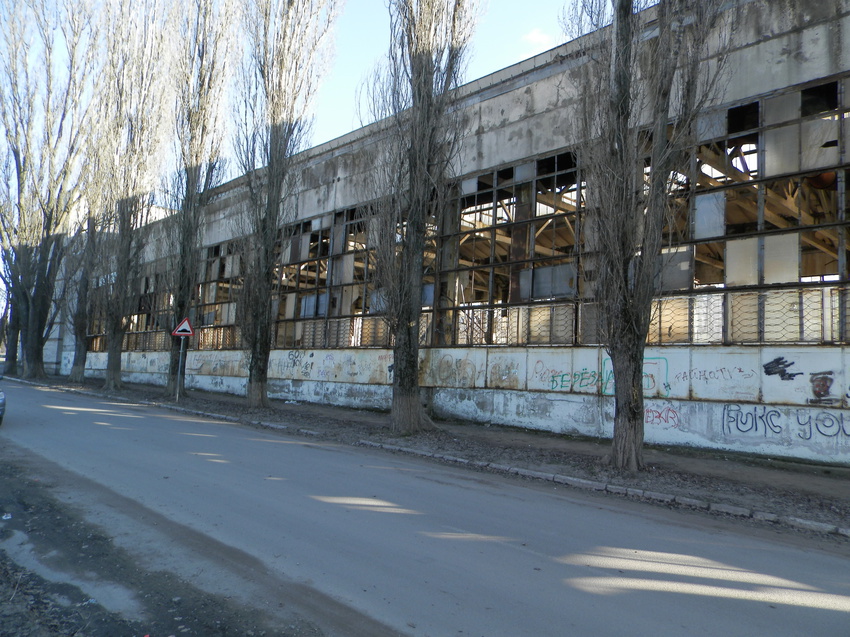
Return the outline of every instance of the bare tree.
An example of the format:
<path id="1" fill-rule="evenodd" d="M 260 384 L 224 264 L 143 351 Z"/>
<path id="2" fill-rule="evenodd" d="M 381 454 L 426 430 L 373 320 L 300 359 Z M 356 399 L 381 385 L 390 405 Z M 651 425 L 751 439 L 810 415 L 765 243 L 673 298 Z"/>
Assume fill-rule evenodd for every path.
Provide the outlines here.
<path id="1" fill-rule="evenodd" d="M 583 0 L 575 23 L 593 31 L 586 39 L 586 63 L 576 79 L 581 98 L 580 114 L 583 142 L 577 151 L 587 186 L 583 254 L 586 294 L 599 303 L 601 337 L 613 364 L 615 411 L 612 462 L 616 468 L 634 471 L 643 468 L 642 448 L 644 437 L 643 359 L 654 299 L 659 289 L 662 248 L 678 241 L 676 216 L 683 214 L 681 204 L 693 182 L 691 156 L 696 118 L 712 99 L 716 99 L 723 66 L 723 36 L 728 34 L 730 15 L 724 13 L 724 0 L 639 2 L 634 0 L 612 0 L 613 14 L 604 0 Z"/>
<path id="2" fill-rule="evenodd" d="M 203 212 L 212 189 L 221 182 L 222 170 L 221 148 L 224 135 L 223 107 L 227 93 L 230 41 L 233 19 L 230 3 L 213 0 L 190 0 L 175 16 L 177 21 L 175 38 L 179 46 L 175 54 L 173 79 L 176 91 L 175 103 L 177 156 L 178 166 L 171 185 L 169 200 L 173 202 L 174 212 L 167 221 L 168 255 L 169 264 L 165 271 L 170 292 L 173 327 L 190 315 L 198 284 Z M 180 370 L 181 337 L 172 337 L 167 393 L 183 393 L 185 374 L 185 358 Z"/>
<path id="3" fill-rule="evenodd" d="M 113 0 L 106 8 L 104 19 L 105 66 L 99 87 L 98 141 L 98 179 L 103 199 L 102 271 L 99 279 L 107 346 L 106 389 L 121 387 L 121 358 L 124 336 L 129 326 L 128 318 L 135 312 L 139 300 L 141 271 L 146 245 L 146 233 L 141 230 L 152 218 L 155 171 L 162 145 L 161 133 L 168 120 L 168 92 L 165 80 L 168 74 L 163 11 L 156 0 Z"/>
<path id="4" fill-rule="evenodd" d="M 242 283 L 237 306 L 237 315 L 244 341 L 250 352 L 247 394 L 249 405 L 268 404 L 267 383 L 269 358 L 275 326 L 273 311 L 274 296 L 278 281 L 277 267 L 283 240 L 282 225 L 294 213 L 292 197 L 296 181 L 293 156 L 303 147 L 308 129 L 308 108 L 317 87 L 325 44 L 336 13 L 336 0 L 243 0 L 243 37 L 245 48 L 241 79 L 238 121 L 237 159 L 245 177 L 249 197 L 244 212 L 244 226 L 239 230 L 244 239 L 238 243 Z"/>
<path id="5" fill-rule="evenodd" d="M 453 90 L 460 84 L 468 43 L 474 24 L 473 4 L 467 0 L 390 0 L 391 43 L 386 66 L 378 70 L 367 92 L 371 114 L 376 118 L 386 118 L 386 130 L 373 168 L 372 193 L 375 225 L 381 238 L 375 246 L 376 264 L 376 286 L 386 321 L 393 337 L 393 378 L 392 423 L 395 431 L 413 432 L 429 425 L 430 421 L 420 401 L 419 376 L 420 317 L 422 309 L 423 270 L 427 243 L 446 205 L 450 189 L 451 165 L 459 147 L 461 130 L 458 114 L 453 108 Z"/>
<path id="6" fill-rule="evenodd" d="M 93 313 L 92 303 L 94 299 L 90 293 L 92 278 L 95 269 L 99 243 L 101 221 L 97 213 L 100 208 L 90 208 L 68 243 L 68 256 L 65 261 L 65 278 L 69 285 L 69 298 L 73 298 L 70 321 L 74 340 L 74 358 L 68 380 L 73 383 L 83 383 L 89 344 L 88 339 L 90 324 Z"/>
<path id="7" fill-rule="evenodd" d="M 90 133 L 92 85 L 96 70 L 96 35 L 91 7 L 86 3 L 67 0 L 61 2 L 5 0 L 0 4 L 0 86 L 0 116 L 4 161 L 0 223 L 0 239 L 7 264 L 12 297 L 14 323 L 20 331 L 25 378 L 45 376 L 43 349 L 57 314 L 57 285 L 70 218 L 79 201 L 81 186 L 88 177 L 87 165 L 83 158 L 86 136 Z"/>

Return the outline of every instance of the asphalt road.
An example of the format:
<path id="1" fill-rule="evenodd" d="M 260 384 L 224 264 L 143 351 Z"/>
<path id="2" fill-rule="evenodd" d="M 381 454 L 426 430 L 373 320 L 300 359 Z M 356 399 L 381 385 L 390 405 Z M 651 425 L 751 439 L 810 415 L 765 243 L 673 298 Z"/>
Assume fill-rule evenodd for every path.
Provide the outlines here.
<path id="1" fill-rule="evenodd" d="M 86 510 L 88 516 L 150 568 L 167 568 L 211 591 L 231 595 L 270 610 L 282 601 L 299 609 L 331 635 L 529 636 L 608 635 L 773 635 L 850 636 L 850 558 L 846 550 L 825 551 L 820 543 L 696 514 L 596 496 L 562 487 L 455 468 L 373 450 L 336 446 L 143 406 L 132 406 L 4 381 L 9 403 L 0 440 L 58 485 L 63 499 Z"/>

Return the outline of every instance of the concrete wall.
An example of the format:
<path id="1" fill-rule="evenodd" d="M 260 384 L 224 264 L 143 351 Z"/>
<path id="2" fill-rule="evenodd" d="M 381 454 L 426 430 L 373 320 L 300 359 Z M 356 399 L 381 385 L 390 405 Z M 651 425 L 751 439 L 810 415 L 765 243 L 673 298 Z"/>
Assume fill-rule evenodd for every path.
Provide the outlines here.
<path id="1" fill-rule="evenodd" d="M 850 375 L 847 371 L 848 348 L 788 347 L 671 347 L 647 349 L 644 366 L 646 441 L 653 443 L 713 448 L 850 465 Z M 422 351 L 421 380 L 436 416 L 588 436 L 611 437 L 613 419 L 613 375 L 609 358 L 601 348 L 539 348 L 511 348 L 431 349 Z M 277 399 L 318 402 L 361 408 L 389 409 L 391 394 L 391 351 L 379 349 L 336 350 L 277 350 L 271 356 L 269 395 Z M 187 386 L 192 388 L 244 395 L 246 385 L 246 352 L 189 351 L 187 357 Z M 124 380 L 164 386 L 167 372 L 167 353 L 124 353 Z M 102 377 L 106 366 L 106 354 L 89 354 L 88 374 Z M 63 359 L 63 372 L 68 373 L 72 361 L 69 355 Z"/>

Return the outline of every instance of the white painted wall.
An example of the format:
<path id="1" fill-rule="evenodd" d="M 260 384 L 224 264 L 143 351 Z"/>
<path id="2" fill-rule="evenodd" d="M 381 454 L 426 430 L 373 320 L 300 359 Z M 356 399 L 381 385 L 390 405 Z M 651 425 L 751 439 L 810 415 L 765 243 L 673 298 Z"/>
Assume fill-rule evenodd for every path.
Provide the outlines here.
<path id="1" fill-rule="evenodd" d="M 704 447 L 850 465 L 850 382 L 846 370 L 847 347 L 788 346 L 784 347 L 671 347 L 646 349 L 644 372 L 646 442 Z M 541 347 L 537 348 L 454 348 L 422 350 L 421 385 L 431 390 L 433 410 L 437 416 L 588 436 L 611 437 L 613 424 L 613 378 L 609 359 L 602 348 Z M 388 410 L 391 397 L 391 351 L 380 349 L 274 350 L 270 366 L 269 393 L 272 398 Z M 238 351 L 191 351 L 187 353 L 187 387 L 244 396 L 247 377 L 247 352 Z M 122 361 L 126 381 L 164 386 L 168 367 L 168 354 L 164 353 L 124 353 Z M 98 378 L 104 376 L 106 354 L 89 354 L 87 373 Z M 70 371 L 71 355 L 63 357 L 63 373 Z"/>

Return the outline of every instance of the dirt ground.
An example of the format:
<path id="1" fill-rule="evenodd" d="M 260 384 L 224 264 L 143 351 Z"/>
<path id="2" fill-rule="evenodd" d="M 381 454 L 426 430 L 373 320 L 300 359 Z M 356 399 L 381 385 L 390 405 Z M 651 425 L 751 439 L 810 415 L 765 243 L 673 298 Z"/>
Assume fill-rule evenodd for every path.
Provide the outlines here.
<path id="1" fill-rule="evenodd" d="M 434 430 L 414 436 L 393 436 L 385 413 L 281 402 L 268 409 L 248 410 L 241 398 L 192 392 L 176 405 L 158 387 L 130 386 L 109 396 L 135 402 L 153 402 L 181 409 L 224 416 L 247 426 L 272 428 L 291 435 L 355 445 L 364 443 L 408 450 L 435 458 L 437 462 L 463 462 L 472 471 L 506 471 L 520 479 L 530 479 L 528 472 L 594 481 L 584 487 L 607 485 L 608 496 L 641 499 L 658 506 L 695 508 L 707 515 L 725 515 L 743 524 L 764 526 L 807 537 L 832 548 L 850 549 L 850 467 L 807 464 L 725 453 L 669 448 L 645 448 L 648 469 L 636 475 L 617 473 L 604 463 L 608 443 L 509 428 L 456 422 L 437 422 Z M 211 595 L 166 572 L 150 572 L 138 567 L 124 551 L 56 498 L 50 485 L 26 477 L 26 472 L 7 456 L 0 464 L 0 637 L 39 637 L 49 635 L 74 635 L 82 637 L 211 635 L 239 635 L 309 637 L 322 635 L 316 627 L 294 616 L 283 627 L 251 609 L 242 608 L 231 600 Z M 124 617 L 109 610 L 109 604 L 86 596 L 72 583 L 51 581 L 19 557 L 14 562 L 3 546 L 13 542 L 30 544 L 29 550 L 71 564 L 80 577 L 97 577 L 120 584 L 144 602 L 138 618 Z M 67 389 L 101 393 L 95 381 Z M 63 386 L 59 379 L 50 384 Z"/>

